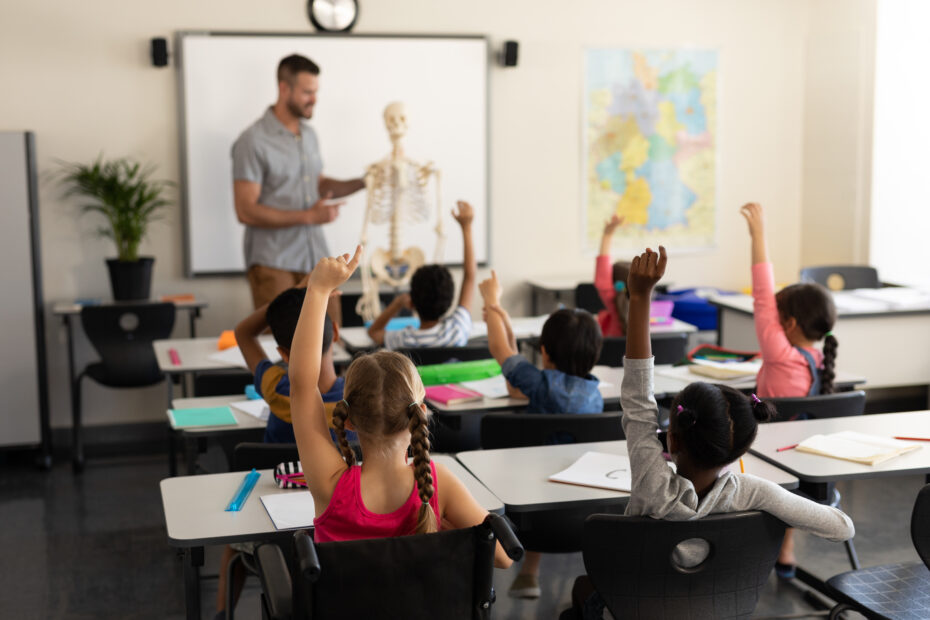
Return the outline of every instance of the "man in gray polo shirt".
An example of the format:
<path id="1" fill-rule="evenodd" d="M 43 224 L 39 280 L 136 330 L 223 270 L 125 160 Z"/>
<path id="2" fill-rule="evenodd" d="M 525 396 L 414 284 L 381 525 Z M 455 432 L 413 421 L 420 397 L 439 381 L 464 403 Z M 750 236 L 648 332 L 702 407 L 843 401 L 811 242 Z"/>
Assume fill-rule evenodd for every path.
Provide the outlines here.
<path id="1" fill-rule="evenodd" d="M 336 220 L 343 201 L 336 200 L 364 188 L 363 178 L 341 181 L 324 177 L 317 138 L 313 129 L 302 120 L 311 118 L 318 88 L 319 66 L 303 56 L 293 55 L 283 59 L 278 66 L 278 100 L 264 115 L 241 134 L 232 147 L 235 210 L 239 221 L 246 226 L 244 248 L 248 279 L 256 308 L 268 303 L 283 291 L 297 284 L 319 259 L 331 255 L 320 225 Z"/>

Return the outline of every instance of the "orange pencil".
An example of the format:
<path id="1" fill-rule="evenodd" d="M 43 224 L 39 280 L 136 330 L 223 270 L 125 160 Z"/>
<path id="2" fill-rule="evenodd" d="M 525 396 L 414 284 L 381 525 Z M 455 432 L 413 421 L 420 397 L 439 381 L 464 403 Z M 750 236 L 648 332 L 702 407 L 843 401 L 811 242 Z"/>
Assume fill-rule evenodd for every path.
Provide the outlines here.
<path id="1" fill-rule="evenodd" d="M 745 474 L 745 469 L 744 462 L 742 458 L 740 458 L 739 461 L 741 473 Z"/>

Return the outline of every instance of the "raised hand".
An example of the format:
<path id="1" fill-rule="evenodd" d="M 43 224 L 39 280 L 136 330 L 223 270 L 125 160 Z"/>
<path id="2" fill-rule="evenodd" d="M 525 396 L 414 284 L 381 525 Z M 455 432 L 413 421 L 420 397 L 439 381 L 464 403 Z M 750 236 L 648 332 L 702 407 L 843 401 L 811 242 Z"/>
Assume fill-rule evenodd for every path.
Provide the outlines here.
<path id="1" fill-rule="evenodd" d="M 660 245 L 658 254 L 647 247 L 645 252 L 633 258 L 630 269 L 627 286 L 631 296 L 649 296 L 654 286 L 664 274 L 667 262 L 666 249 Z"/>
<path id="2" fill-rule="evenodd" d="M 491 278 L 486 279 L 479 284 L 479 290 L 486 306 L 492 306 L 499 305 L 502 290 L 496 274 L 496 270 L 492 270 L 491 274 Z"/>
<path id="3" fill-rule="evenodd" d="M 757 203 L 752 202 L 744 204 L 740 209 L 740 214 L 746 219 L 749 229 L 750 235 L 755 238 L 764 235 L 764 216 L 762 207 Z"/>
<path id="4" fill-rule="evenodd" d="M 454 219 L 458 222 L 460 226 L 464 227 L 471 224 L 474 218 L 474 209 L 468 202 L 462 201 L 457 201 L 457 212 L 454 208 L 451 213 Z"/>
<path id="5" fill-rule="evenodd" d="M 624 222 L 624 218 L 617 215 L 618 214 L 613 214 L 610 219 L 606 220 L 603 230 L 603 236 L 611 236 L 619 226 L 620 227 Z"/>
<path id="6" fill-rule="evenodd" d="M 347 280 L 359 265 L 362 253 L 362 247 L 358 245 L 352 258 L 347 252 L 341 256 L 324 258 L 320 260 L 310 275 L 308 285 L 311 289 L 329 294 Z"/>

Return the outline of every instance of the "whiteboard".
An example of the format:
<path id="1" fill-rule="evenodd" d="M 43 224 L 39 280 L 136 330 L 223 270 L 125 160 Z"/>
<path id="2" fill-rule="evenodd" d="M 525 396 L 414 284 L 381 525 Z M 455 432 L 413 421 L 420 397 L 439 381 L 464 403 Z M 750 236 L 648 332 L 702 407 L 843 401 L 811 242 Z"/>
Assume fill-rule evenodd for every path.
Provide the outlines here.
<path id="1" fill-rule="evenodd" d="M 432 161 L 441 172 L 441 209 L 446 237 L 443 263 L 461 264 L 463 250 L 460 229 L 449 213 L 457 199 L 468 200 L 476 209 L 473 227 L 477 261 L 488 261 L 488 43 L 483 36 L 458 37 L 291 35 L 181 32 L 177 42 L 181 120 L 182 199 L 184 204 L 186 267 L 189 276 L 244 272 L 243 242 L 244 228 L 237 220 L 233 203 L 231 147 L 241 132 L 257 120 L 277 98 L 276 66 L 283 57 L 295 53 L 307 56 L 321 67 L 319 94 L 310 123 L 319 139 L 324 175 L 338 180 L 360 177 L 369 165 L 388 156 L 391 147 L 383 121 L 383 108 L 392 101 L 403 101 L 407 106 L 408 130 L 404 152 L 417 163 Z M 367 198 L 364 189 L 349 198 L 336 221 L 323 227 L 331 252 L 350 251 L 359 241 Z M 418 245 L 432 261 L 435 243 L 435 209 L 430 221 L 405 227 L 402 246 Z M 369 248 L 388 248 L 388 225 L 369 226 Z M 436 202 L 430 190 L 430 204 Z"/>

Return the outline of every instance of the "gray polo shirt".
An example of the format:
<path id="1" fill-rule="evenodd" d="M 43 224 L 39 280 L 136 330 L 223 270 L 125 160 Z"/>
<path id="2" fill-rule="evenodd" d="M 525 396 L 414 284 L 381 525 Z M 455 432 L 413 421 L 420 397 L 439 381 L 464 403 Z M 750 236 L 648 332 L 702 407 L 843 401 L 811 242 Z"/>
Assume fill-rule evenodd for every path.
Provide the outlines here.
<path id="1" fill-rule="evenodd" d="M 311 206 L 319 199 L 318 184 L 322 166 L 317 138 L 314 130 L 307 123 L 301 123 L 300 135 L 295 135 L 284 126 L 269 107 L 264 115 L 242 133 L 232 146 L 233 178 L 257 183 L 262 185 L 258 203 L 284 210 L 302 210 Z M 261 265 L 291 271 L 309 272 L 320 259 L 330 254 L 320 225 L 298 225 L 284 228 L 264 228 L 247 226 L 244 241 L 245 266 Z"/>

